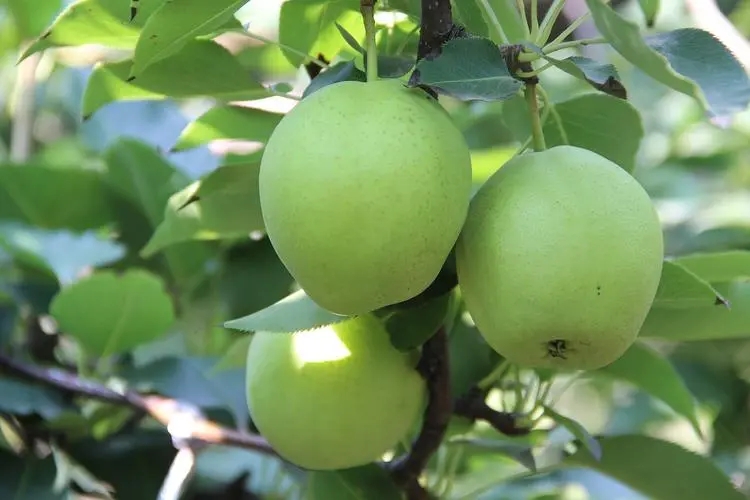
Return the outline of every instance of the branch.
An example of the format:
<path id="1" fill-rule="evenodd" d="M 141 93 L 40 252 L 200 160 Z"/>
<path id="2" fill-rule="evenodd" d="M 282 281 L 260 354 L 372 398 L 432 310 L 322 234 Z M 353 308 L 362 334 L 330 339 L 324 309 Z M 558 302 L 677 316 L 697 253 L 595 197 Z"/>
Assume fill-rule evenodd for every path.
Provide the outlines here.
<path id="1" fill-rule="evenodd" d="M 453 406 L 451 392 L 447 333 L 442 326 L 424 345 L 418 368 L 426 380 L 429 398 L 424 414 L 422 428 L 409 453 L 391 463 L 391 470 L 394 481 L 405 490 L 410 500 L 419 500 L 428 498 L 428 494 L 418 482 L 418 478 L 427 465 L 430 458 L 437 450 L 441 444 L 451 417 Z"/>
<path id="2" fill-rule="evenodd" d="M 183 436 L 200 443 L 226 445 L 253 450 L 276 456 L 273 449 L 262 437 L 226 428 L 206 419 L 191 404 L 155 395 L 142 395 L 134 391 L 117 392 L 98 383 L 82 379 L 69 372 L 53 368 L 45 368 L 21 362 L 0 353 L 0 371 L 9 375 L 42 383 L 75 395 L 83 396 L 117 405 L 126 406 L 149 415 L 166 427 L 174 438 L 173 426 L 178 422 L 190 421 L 190 428 L 180 431 Z"/>
<path id="3" fill-rule="evenodd" d="M 450 0 L 421 0 L 421 18 L 420 35 L 417 58 L 419 60 L 424 58 L 438 55 L 442 46 L 448 39 L 451 34 L 453 26 L 452 15 L 452 10 Z"/>
<path id="4" fill-rule="evenodd" d="M 526 435 L 531 431 L 528 428 L 517 425 L 515 416 L 510 413 L 497 411 L 489 407 L 485 402 L 486 392 L 474 387 L 463 396 L 456 401 L 453 412 L 456 415 L 474 420 L 484 420 L 501 433 L 508 436 L 513 436 Z"/>

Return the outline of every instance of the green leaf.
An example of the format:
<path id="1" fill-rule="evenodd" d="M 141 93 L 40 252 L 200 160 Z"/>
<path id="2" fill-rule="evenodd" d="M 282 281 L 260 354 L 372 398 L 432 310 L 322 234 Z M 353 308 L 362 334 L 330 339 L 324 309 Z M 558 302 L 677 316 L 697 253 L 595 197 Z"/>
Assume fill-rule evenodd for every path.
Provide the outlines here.
<path id="1" fill-rule="evenodd" d="M 641 342 L 636 342 L 626 352 L 623 356 L 611 364 L 599 370 L 601 373 L 630 383 L 667 405 L 678 414 L 686 418 L 692 425 L 698 435 L 703 437 L 697 417 L 697 410 L 693 396 L 671 363 L 650 346 Z"/>
<path id="2" fill-rule="evenodd" d="M 189 179 L 164 158 L 154 147 L 132 139 L 119 139 L 104 154 L 106 169 L 105 178 L 113 190 L 134 206 L 129 210 L 118 209 L 118 228 L 121 233 L 121 238 L 126 241 L 135 252 L 144 246 L 164 217 L 164 210 L 172 193 L 188 185 Z M 201 268 L 210 255 L 210 251 L 199 243 L 190 242 L 166 249 L 164 253 L 167 265 L 178 284 L 195 276 L 195 270 Z M 130 210 L 137 211 L 146 218 L 147 224 L 139 216 L 132 217 Z"/>
<path id="3" fill-rule="evenodd" d="M 64 284 L 73 282 L 80 273 L 87 268 L 106 265 L 118 260 L 124 256 L 125 248 L 111 241 L 111 237 L 94 231 L 77 234 L 62 230 L 58 231 L 40 230 L 30 226 L 14 224 L 0 224 L 0 247 L 12 254 L 15 258 L 45 272 L 52 272 L 59 282 Z"/>
<path id="4" fill-rule="evenodd" d="M 499 454 L 503 455 L 509 458 L 531 471 L 537 471 L 537 465 L 532 449 L 532 445 L 527 436 L 517 437 L 509 437 L 498 434 L 491 439 L 458 435 L 448 439 L 447 443 L 451 445 L 464 445 L 484 451 L 488 452 L 494 455 Z"/>
<path id="5" fill-rule="evenodd" d="M 687 269 L 674 262 L 664 261 L 661 278 L 654 302 L 654 307 L 665 308 L 687 308 L 699 306 L 728 305 L 726 299 L 706 281 L 702 279 Z"/>
<path id="6" fill-rule="evenodd" d="M 203 0 L 171 0 L 163 3 L 147 20 L 135 46 L 134 61 L 131 71 L 131 76 L 141 74 L 147 67 L 156 62 L 179 51 L 189 41 L 199 36 L 212 33 L 233 18 L 233 14 L 249 0 L 214 0 L 210 2 Z M 242 28 L 238 21 L 237 28 Z"/>
<path id="7" fill-rule="evenodd" d="M 728 478 L 710 459 L 700 456 L 673 443 L 642 435 L 623 435 L 598 438 L 602 448 L 602 458 L 599 462 L 584 448 L 579 449 L 576 453 L 564 459 L 563 464 L 568 467 L 584 467 L 592 469 L 611 477 L 653 500 L 704 500 L 708 499 L 739 500 L 746 498 L 733 487 Z"/>
<path id="8" fill-rule="evenodd" d="M 15 415 L 38 415 L 48 420 L 57 417 L 65 409 L 65 402 L 60 392 L 38 385 L 32 384 L 9 378 L 0 377 L 0 411 Z"/>
<path id="9" fill-rule="evenodd" d="M 342 500 L 401 500 L 405 498 L 403 492 L 398 488 L 384 469 L 375 464 L 369 464 L 364 466 L 334 471 L 314 471 L 310 473 L 307 482 L 305 496 L 305 500 L 327 500 L 331 499 Z"/>
<path id="10" fill-rule="evenodd" d="M 420 72 L 415 83 L 430 86 L 442 93 L 463 100 L 483 100 L 488 101 L 508 99 L 516 94 L 522 86 L 521 82 L 510 75 L 507 65 L 498 47 L 491 40 L 480 38 L 461 38 L 451 40 L 444 45 L 441 53 L 436 59 L 421 59 L 415 68 Z"/>
<path id="11" fill-rule="evenodd" d="M 22 55 L 22 59 L 51 47 L 70 46 L 78 46 L 88 44 L 97 44 L 120 49 L 134 48 L 143 22 L 166 0 L 140 0 L 139 15 L 130 23 L 128 5 L 123 5 L 122 0 L 78 0 L 67 6 L 58 16 L 51 25 Z M 15 0 L 21 3 L 29 4 L 28 0 Z"/>
<path id="12" fill-rule="evenodd" d="M 335 23 L 335 25 L 342 37 L 352 49 L 366 57 L 366 51 L 360 44 L 354 36 L 338 23 Z"/>
<path id="13" fill-rule="evenodd" d="M 7 4 L 16 26 L 23 38 L 29 38 L 38 36 L 49 24 L 61 8 L 61 0 L 36 0 L 32 3 L 27 0 L 7 0 Z"/>
<path id="14" fill-rule="evenodd" d="M 449 335 L 449 357 L 451 364 L 450 370 L 453 398 L 459 397 L 464 394 L 492 371 L 502 359 L 498 353 L 490 348 L 477 328 L 469 322 L 465 315 L 459 315 Z"/>
<path id="15" fill-rule="evenodd" d="M 526 39 L 526 34 L 523 22 L 514 0 L 454 0 L 453 5 L 458 18 L 471 33 L 492 39 L 498 45 L 505 43 L 518 43 Z M 500 37 L 497 25 L 501 28 L 507 39 L 507 42 Z"/>
<path id="16" fill-rule="evenodd" d="M 163 282 L 153 274 L 142 270 L 130 270 L 121 275 L 108 271 L 99 271 L 60 291 L 51 304 L 50 311 L 58 323 L 61 330 L 77 339 L 91 356 L 105 356 L 130 350 L 139 345 L 153 340 L 165 333 L 174 321 L 174 310 L 170 296 L 166 293 Z"/>
<path id="17" fill-rule="evenodd" d="M 750 79 L 740 64 L 722 44 L 708 32 L 693 28 L 679 29 L 642 38 L 638 25 L 623 18 L 601 0 L 585 0 L 598 29 L 617 52 L 642 71 L 659 82 L 698 100 L 711 117 L 728 116 L 746 109 L 750 100 Z"/>
<path id="18" fill-rule="evenodd" d="M 330 61 L 347 45 L 336 25 L 337 23 L 352 35 L 356 39 L 362 39 L 364 35 L 364 27 L 357 0 L 289 0 L 282 5 L 280 14 L 279 39 L 284 54 L 291 63 L 298 66 L 304 62 L 306 58 L 299 53 L 315 56 L 321 52 Z"/>
<path id="19" fill-rule="evenodd" d="M 724 282 L 736 279 L 744 279 L 750 277 L 750 251 L 745 251 L 738 250 L 734 251 L 730 251 L 710 253 L 699 253 L 687 255 L 677 258 L 673 262 L 709 282 Z"/>
<path id="20" fill-rule="evenodd" d="M 655 20 L 659 10 L 660 4 L 660 0 L 639 0 L 639 4 L 642 11 L 644 15 L 647 28 L 648 27 L 653 27 Z"/>
<path id="21" fill-rule="evenodd" d="M 306 88 L 302 96 L 304 98 L 326 86 L 335 83 L 343 81 L 355 81 L 366 82 L 366 74 L 355 66 L 354 61 L 341 61 L 331 66 L 327 69 L 316 76 Z"/>
<path id="22" fill-rule="evenodd" d="M 27 223 L 43 229 L 67 229 L 79 231 L 90 229 L 96 229 L 108 224 L 111 219 L 111 213 L 108 199 L 109 193 L 99 173 L 87 170 L 52 168 L 31 164 L 27 165 L 0 165 L 0 220 L 12 220 Z"/>
<path id="23" fill-rule="evenodd" d="M 636 158 L 644 132 L 641 116 L 629 102 L 604 94 L 589 93 L 558 103 L 553 103 L 543 127 L 546 142 L 548 147 L 560 145 L 572 145 L 593 151 L 611 160 L 625 170 L 631 172 L 635 166 Z M 530 135 L 530 128 L 526 104 L 522 98 L 515 98 L 503 103 L 503 118 L 519 141 L 525 141 Z"/>
<path id="24" fill-rule="evenodd" d="M 242 139 L 250 141 L 266 142 L 281 119 L 285 115 L 244 106 L 232 105 L 223 105 L 214 107 L 189 124 L 181 134 L 171 151 L 181 151 L 201 146 L 217 139 Z"/>
<path id="25" fill-rule="evenodd" d="M 303 290 L 299 290 L 266 308 L 244 317 L 225 322 L 223 327 L 248 332 L 263 331 L 281 333 L 287 333 L 308 330 L 336 323 L 347 319 L 347 317 L 332 313 L 322 308 L 309 298 Z"/>
<path id="26" fill-rule="evenodd" d="M 82 113 L 85 120 L 96 111 L 111 102 L 119 101 L 163 99 L 167 97 L 181 98 L 194 97 L 212 97 L 223 101 L 251 100 L 271 95 L 264 87 L 250 78 L 247 71 L 229 51 L 215 42 L 208 40 L 191 40 L 178 52 L 154 63 L 133 80 L 128 81 L 133 63 L 132 59 L 113 63 L 97 64 L 89 79 L 83 97 Z"/>
<path id="27" fill-rule="evenodd" d="M 106 150 L 104 157 L 106 168 L 105 179 L 113 189 L 140 209 L 154 227 L 163 219 L 165 206 L 171 193 L 176 189 L 181 189 L 190 182 L 161 155 L 151 146 L 136 140 L 126 138 L 118 140 Z"/>
<path id="28" fill-rule="evenodd" d="M 389 313 L 382 320 L 385 327 L 389 334 L 392 345 L 402 351 L 409 351 L 420 346 L 430 338 L 445 321 L 451 299 L 450 293 L 435 298 L 415 306 L 396 310 Z"/>
<path id="29" fill-rule="evenodd" d="M 141 252 L 143 256 L 148 257 L 169 245 L 190 240 L 212 240 L 236 237 L 247 237 L 252 232 L 264 228 L 258 190 L 258 174 L 259 164 L 257 163 L 227 165 L 220 167 L 198 181 L 170 197 L 162 222 Z"/>
<path id="30" fill-rule="evenodd" d="M 196 357 L 169 357 L 159 359 L 148 364 L 131 368 L 122 374 L 127 381 L 142 390 L 154 390 L 165 396 L 184 401 L 205 409 L 218 408 L 230 409 L 239 427 L 246 427 L 248 419 L 248 412 L 244 387 L 245 383 L 244 367 L 229 369 L 216 369 L 217 360 L 212 358 Z"/>
<path id="31" fill-rule="evenodd" d="M 729 283 L 713 285 L 730 304 L 730 308 L 713 305 L 678 309 L 653 307 L 649 313 L 642 327 L 639 335 L 643 337 L 652 337 L 683 341 L 692 341 L 743 338 L 750 338 L 750 282 L 739 281 Z"/>
<path id="32" fill-rule="evenodd" d="M 545 415 L 549 416 L 553 420 L 560 425 L 564 427 L 576 437 L 591 454 L 596 460 L 601 460 L 602 452 L 600 444 L 580 423 L 568 417 L 564 416 L 547 406 L 544 406 Z"/>
<path id="33" fill-rule="evenodd" d="M 627 99 L 627 93 L 621 81 L 618 73 L 614 65 L 600 62 L 584 57 L 574 56 L 559 60 L 542 53 L 539 49 L 538 51 L 546 61 L 550 62 L 559 69 L 581 80 L 585 81 L 598 90 L 610 95 L 623 99 Z"/>

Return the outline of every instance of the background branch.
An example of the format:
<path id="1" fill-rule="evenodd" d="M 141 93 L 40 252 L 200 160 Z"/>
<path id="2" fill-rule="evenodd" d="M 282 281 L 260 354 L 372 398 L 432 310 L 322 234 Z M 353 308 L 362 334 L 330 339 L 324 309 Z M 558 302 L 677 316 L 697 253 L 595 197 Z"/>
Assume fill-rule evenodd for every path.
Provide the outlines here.
<path id="1" fill-rule="evenodd" d="M 221 426 L 204 418 L 200 412 L 191 404 L 155 395 L 143 395 L 134 391 L 117 392 L 98 383 L 82 379 L 72 373 L 54 368 L 47 368 L 25 363 L 0 353 L 0 371 L 9 375 L 42 383 L 75 395 L 83 396 L 117 405 L 128 406 L 135 410 L 148 414 L 167 428 L 174 422 L 184 421 L 186 417 L 191 417 L 191 425 L 187 432 L 189 439 L 207 444 L 227 445 L 261 452 L 272 455 L 277 455 L 266 440 L 259 436 L 242 432 Z"/>
<path id="2" fill-rule="evenodd" d="M 509 436 L 527 435 L 530 431 L 528 428 L 517 425 L 515 416 L 510 413 L 497 411 L 488 406 L 485 401 L 487 392 L 476 387 L 473 388 L 455 402 L 454 409 L 454 414 L 466 418 L 473 420 L 481 420 L 485 421 L 502 434 Z"/>

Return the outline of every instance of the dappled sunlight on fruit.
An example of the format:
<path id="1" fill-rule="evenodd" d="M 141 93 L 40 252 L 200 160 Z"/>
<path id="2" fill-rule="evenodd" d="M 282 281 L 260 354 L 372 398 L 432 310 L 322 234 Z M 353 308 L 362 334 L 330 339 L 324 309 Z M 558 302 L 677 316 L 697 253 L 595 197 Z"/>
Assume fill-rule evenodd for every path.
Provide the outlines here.
<path id="1" fill-rule="evenodd" d="M 313 335 L 307 332 L 299 332 L 292 335 L 292 349 L 298 368 L 302 368 L 305 364 L 312 363 L 319 363 L 337 361 L 351 356 L 351 352 L 339 337 L 335 330 L 330 327 L 326 327 L 316 331 Z"/>

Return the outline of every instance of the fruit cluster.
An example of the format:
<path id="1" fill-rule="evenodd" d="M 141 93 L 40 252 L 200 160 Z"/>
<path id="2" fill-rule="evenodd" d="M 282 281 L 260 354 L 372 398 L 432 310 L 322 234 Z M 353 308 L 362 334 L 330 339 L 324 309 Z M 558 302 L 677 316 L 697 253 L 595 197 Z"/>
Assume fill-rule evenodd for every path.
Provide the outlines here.
<path id="1" fill-rule="evenodd" d="M 283 458 L 309 469 L 340 469 L 372 462 L 405 438 L 417 423 L 425 397 L 424 382 L 414 368 L 414 357 L 397 351 L 373 311 L 418 296 L 436 277 L 454 247 L 459 285 L 465 305 L 488 344 L 509 361 L 528 368 L 594 369 L 615 361 L 633 343 L 653 301 L 660 278 L 663 255 L 662 229 L 649 197 L 637 181 L 612 161 L 585 149 L 565 145 L 517 156 L 501 167 L 473 196 L 470 149 L 448 114 L 429 94 L 395 80 L 333 83 L 306 98 L 280 121 L 264 151 L 259 178 L 261 205 L 268 236 L 279 257 L 311 299 L 327 310 L 350 318 L 328 327 L 287 335 L 256 333 L 247 358 L 248 403 L 256 426 Z"/>

